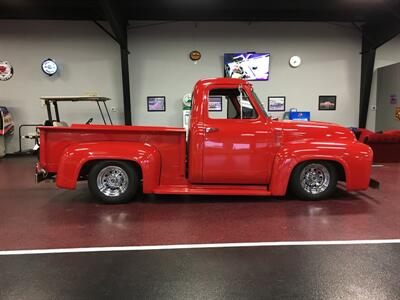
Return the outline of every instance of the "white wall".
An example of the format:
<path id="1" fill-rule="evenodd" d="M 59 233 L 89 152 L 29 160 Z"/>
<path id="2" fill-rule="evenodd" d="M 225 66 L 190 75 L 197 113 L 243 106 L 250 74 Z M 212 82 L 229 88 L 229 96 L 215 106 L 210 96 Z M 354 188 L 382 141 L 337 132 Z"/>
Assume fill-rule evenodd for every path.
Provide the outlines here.
<path id="1" fill-rule="evenodd" d="M 0 60 L 7 60 L 14 66 L 14 75 L 9 81 L 0 81 L 0 104 L 9 107 L 17 126 L 22 123 L 42 123 L 46 117 L 45 109 L 41 105 L 39 97 L 45 95 L 81 95 L 93 91 L 103 96 L 107 96 L 113 99 L 108 107 L 116 107 L 118 112 L 111 114 L 117 123 L 122 123 L 123 108 L 120 57 L 118 44 L 102 31 L 92 22 L 58 21 L 0 21 Z M 102 123 L 96 104 L 60 104 L 61 118 L 69 123 L 86 122 L 90 117 L 94 117 L 96 123 Z M 59 65 L 60 69 L 59 76 L 49 77 L 43 74 L 41 70 L 41 62 L 48 57 L 55 59 Z M 18 137 L 16 132 L 7 145 L 7 152 L 11 153 L 17 150 Z"/>
<path id="2" fill-rule="evenodd" d="M 376 54 L 373 79 L 371 87 L 371 92 L 369 108 L 367 122 L 367 128 L 371 130 L 375 131 L 376 123 L 376 111 L 372 110 L 372 107 L 376 107 L 377 101 L 377 69 L 382 67 L 400 62 L 400 35 L 397 36 L 380 47 L 376 50 Z"/>
<path id="3" fill-rule="evenodd" d="M 394 130 L 395 129 L 400 130 L 400 124 L 399 120 L 395 116 L 395 109 L 399 106 L 398 102 L 396 103 L 391 103 L 391 95 L 400 95 L 400 63 L 396 63 L 398 64 L 393 64 L 377 69 L 377 88 L 376 101 L 377 103 L 376 108 L 376 113 L 375 130 L 378 131 Z"/>
<path id="4" fill-rule="evenodd" d="M 181 103 L 183 95 L 191 91 L 196 81 L 202 78 L 223 76 L 223 54 L 227 52 L 254 51 L 271 53 L 270 82 L 254 82 L 255 90 L 264 101 L 269 96 L 286 96 L 286 108 L 296 107 L 301 110 L 311 111 L 312 119 L 338 123 L 347 126 L 358 126 L 358 117 L 361 55 L 360 57 L 361 35 L 350 25 L 342 24 L 338 25 L 323 23 L 244 23 L 198 23 L 197 28 L 193 22 L 180 22 L 132 29 L 129 32 L 130 63 L 133 123 L 141 125 L 157 124 L 162 125 L 181 126 L 182 122 Z M 167 112 L 147 113 L 146 96 L 165 95 L 167 99 Z M 318 95 L 337 95 L 337 111 L 318 111 Z M 303 64 L 297 69 L 289 68 L 288 61 L 292 55 L 302 56 Z M 188 55 L 193 50 L 199 50 L 202 54 L 202 59 L 196 64 L 189 60 Z"/>

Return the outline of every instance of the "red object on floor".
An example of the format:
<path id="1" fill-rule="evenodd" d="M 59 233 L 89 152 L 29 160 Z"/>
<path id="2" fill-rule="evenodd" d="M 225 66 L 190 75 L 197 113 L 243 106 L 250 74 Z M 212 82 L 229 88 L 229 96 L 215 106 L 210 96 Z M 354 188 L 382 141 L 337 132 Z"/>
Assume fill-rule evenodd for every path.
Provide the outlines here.
<path id="1" fill-rule="evenodd" d="M 376 163 L 381 163 L 400 162 L 400 130 L 393 130 L 387 131 L 380 133 L 379 132 L 375 133 L 366 129 L 358 129 L 359 136 L 358 140 L 370 146 L 374 152 L 373 161 Z"/>
<path id="2" fill-rule="evenodd" d="M 350 193 L 340 190 L 332 199 L 314 202 L 302 201 L 287 197 L 199 196 L 144 196 L 131 203 L 122 205 L 107 205 L 97 204 L 87 189 L 86 183 L 80 183 L 77 190 L 71 191 L 57 189 L 52 182 L 35 184 L 32 176 L 36 158 L 32 157 L 0 159 L 0 250 L 84 247 L 213 243 L 325 240 L 381 239 L 393 239 L 400 238 L 400 164 L 389 164 L 379 168 L 373 168 L 372 177 L 381 182 L 381 189 Z"/>

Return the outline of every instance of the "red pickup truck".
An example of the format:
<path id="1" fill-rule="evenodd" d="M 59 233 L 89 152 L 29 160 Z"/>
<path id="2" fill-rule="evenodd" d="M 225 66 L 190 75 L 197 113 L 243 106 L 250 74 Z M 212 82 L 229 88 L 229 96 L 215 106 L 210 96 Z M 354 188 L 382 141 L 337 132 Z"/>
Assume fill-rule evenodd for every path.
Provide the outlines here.
<path id="1" fill-rule="evenodd" d="M 337 125 L 319 122 L 274 121 L 268 116 L 250 83 L 240 79 L 218 78 L 197 81 L 192 96 L 192 109 L 188 136 L 183 128 L 135 126 L 87 125 L 73 125 L 69 127 L 40 127 L 40 160 L 36 168 L 36 176 L 38 181 L 55 177 L 57 187 L 74 190 L 78 180 L 87 180 L 91 192 L 103 203 L 118 203 L 130 201 L 141 189 L 144 193 L 163 194 L 191 194 L 281 196 L 289 190 L 302 199 L 319 199 L 327 197 L 336 189 L 337 181 L 345 181 L 347 191 L 363 190 L 369 187 L 373 151 L 366 145 L 358 142 L 350 130 Z M 209 97 L 219 97 L 222 102 L 222 111 L 208 108 Z"/>

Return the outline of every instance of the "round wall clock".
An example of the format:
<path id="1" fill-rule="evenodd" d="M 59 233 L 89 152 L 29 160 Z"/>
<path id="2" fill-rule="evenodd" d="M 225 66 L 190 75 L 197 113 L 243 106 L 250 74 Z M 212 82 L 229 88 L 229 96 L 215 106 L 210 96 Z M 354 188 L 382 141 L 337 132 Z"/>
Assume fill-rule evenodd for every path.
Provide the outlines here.
<path id="1" fill-rule="evenodd" d="M 0 80 L 3 81 L 9 80 L 13 75 L 13 68 L 11 64 L 7 61 L 0 61 Z"/>
<path id="2" fill-rule="evenodd" d="M 301 58 L 298 56 L 292 56 L 289 61 L 290 66 L 294 68 L 296 68 L 300 66 L 301 64 Z"/>
<path id="3" fill-rule="evenodd" d="M 57 72 L 58 68 L 56 62 L 52 59 L 49 58 L 42 62 L 42 70 L 46 75 L 51 76 L 55 74 Z"/>

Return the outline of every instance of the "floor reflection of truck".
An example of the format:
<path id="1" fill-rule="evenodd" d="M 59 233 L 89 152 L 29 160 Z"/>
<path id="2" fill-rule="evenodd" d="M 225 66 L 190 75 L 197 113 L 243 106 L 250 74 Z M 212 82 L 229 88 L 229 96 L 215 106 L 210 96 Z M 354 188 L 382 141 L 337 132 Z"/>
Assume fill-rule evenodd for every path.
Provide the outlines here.
<path id="1" fill-rule="evenodd" d="M 143 193 L 166 194 L 193 194 L 278 196 L 285 195 L 289 188 L 299 197 L 307 199 L 319 199 L 329 196 L 335 189 L 338 180 L 345 181 L 347 190 L 363 190 L 369 187 L 372 156 L 372 151 L 367 145 L 357 142 L 351 130 L 332 124 L 316 122 L 273 121 L 266 113 L 249 83 L 240 79 L 221 78 L 198 81 L 194 88 L 192 104 L 189 138 L 186 143 L 184 128 L 136 126 L 76 125 L 69 127 L 40 127 L 40 160 L 35 171 L 38 181 L 54 177 L 59 188 L 75 189 L 78 180 L 88 180 L 89 188 L 98 199 L 106 203 L 116 203 L 129 201 L 142 189 Z M 208 111 L 208 100 L 210 96 L 223 98 L 228 111 L 212 118 L 213 113 Z"/>

